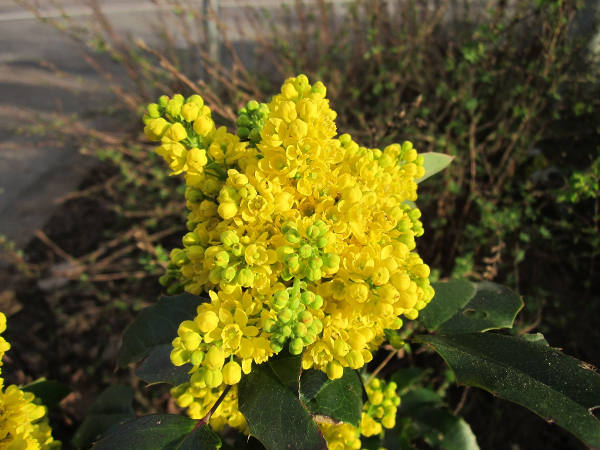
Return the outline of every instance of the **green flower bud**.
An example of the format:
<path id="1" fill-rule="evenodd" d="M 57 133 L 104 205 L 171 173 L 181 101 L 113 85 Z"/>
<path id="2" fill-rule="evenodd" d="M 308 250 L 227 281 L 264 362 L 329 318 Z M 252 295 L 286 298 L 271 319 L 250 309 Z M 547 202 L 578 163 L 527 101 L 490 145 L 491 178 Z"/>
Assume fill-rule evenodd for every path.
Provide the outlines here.
<path id="1" fill-rule="evenodd" d="M 321 279 L 322 277 L 322 273 L 320 269 L 318 269 L 308 268 L 306 272 L 306 278 L 310 281 L 317 281 Z"/>
<path id="2" fill-rule="evenodd" d="M 297 337 L 302 337 L 306 335 L 308 331 L 307 326 L 303 323 L 301 322 L 296 324 L 293 328 L 294 335 Z"/>
<path id="3" fill-rule="evenodd" d="M 279 321 L 283 323 L 287 323 L 291 320 L 293 316 L 293 311 L 288 308 L 284 308 L 286 309 L 282 309 L 278 314 L 278 317 Z"/>
<path id="4" fill-rule="evenodd" d="M 320 295 L 316 295 L 314 300 L 310 306 L 314 309 L 317 310 L 322 308 L 324 300 L 323 299 Z"/>
<path id="5" fill-rule="evenodd" d="M 184 246 L 192 246 L 201 244 L 201 242 L 198 236 L 193 232 L 188 232 L 182 239 L 182 243 L 183 241 Z"/>
<path id="6" fill-rule="evenodd" d="M 221 233 L 220 238 L 221 241 L 225 247 L 231 247 L 234 245 L 239 243 L 239 239 L 238 234 L 231 230 L 228 230 Z"/>
<path id="7" fill-rule="evenodd" d="M 307 258 L 311 256 L 313 252 L 313 249 L 311 245 L 307 244 L 303 244 L 299 249 L 299 251 L 298 252 L 301 257 L 306 259 Z"/>
<path id="8" fill-rule="evenodd" d="M 196 350 L 191 354 L 190 359 L 191 363 L 195 366 L 199 366 L 202 362 L 205 354 L 200 350 Z"/>
<path id="9" fill-rule="evenodd" d="M 235 278 L 237 274 L 236 268 L 232 266 L 228 266 L 230 267 L 225 268 L 221 273 L 222 280 L 228 283 L 232 283 Z"/>
<path id="10" fill-rule="evenodd" d="M 289 345 L 289 350 L 292 355 L 297 355 L 301 354 L 304 347 L 304 344 L 302 340 L 303 339 L 297 338 L 291 341 Z"/>
<path id="11" fill-rule="evenodd" d="M 250 100 L 247 104 L 246 109 L 251 112 L 252 111 L 258 110 L 260 105 L 259 104 L 258 102 L 254 100 Z"/>
<path id="12" fill-rule="evenodd" d="M 251 269 L 250 269 L 246 267 L 246 268 L 241 269 L 238 274 L 238 282 L 241 286 L 246 287 L 252 287 L 253 285 L 255 276 Z"/>
<path id="13" fill-rule="evenodd" d="M 221 267 L 225 267 L 228 265 L 229 261 L 229 254 L 225 251 L 220 251 L 214 255 L 214 264 L 217 266 Z"/>
<path id="14" fill-rule="evenodd" d="M 283 291 L 279 291 L 274 294 L 274 305 L 278 310 L 283 308 L 288 304 L 289 296 L 288 292 L 284 290 Z"/>
<path id="15" fill-rule="evenodd" d="M 291 229 L 285 233 L 285 237 L 287 241 L 293 244 L 300 242 L 301 238 L 299 233 L 297 230 Z"/>
<path id="16" fill-rule="evenodd" d="M 271 341 L 270 346 L 274 353 L 278 353 L 283 349 L 283 345 L 276 341 Z"/>
<path id="17" fill-rule="evenodd" d="M 298 320 L 307 326 L 311 325 L 313 321 L 313 315 L 308 311 L 302 311 L 298 316 Z"/>
<path id="18" fill-rule="evenodd" d="M 242 139 L 245 139 L 249 137 L 250 131 L 248 128 L 244 127 L 239 127 L 237 131 L 237 135 Z"/>
<path id="19" fill-rule="evenodd" d="M 165 108 L 167 105 L 170 99 L 168 96 L 164 95 L 163 95 L 159 98 L 158 102 L 159 106 L 163 108 Z"/>
<path id="20" fill-rule="evenodd" d="M 207 370 L 204 376 L 204 380 L 207 386 L 207 387 L 214 388 L 219 387 L 223 382 L 223 375 L 221 369 L 215 369 L 213 370 Z"/>
<path id="21" fill-rule="evenodd" d="M 289 337 L 292 333 L 292 329 L 289 325 L 285 325 L 281 328 L 280 332 L 280 336 L 284 337 L 285 338 Z"/>
<path id="22" fill-rule="evenodd" d="M 159 105 L 155 103 L 150 103 L 147 107 L 147 113 L 150 118 L 159 118 L 161 115 L 159 109 Z"/>
<path id="23" fill-rule="evenodd" d="M 272 332 L 276 324 L 276 322 L 272 319 L 266 319 L 263 325 L 264 330 L 267 332 Z"/>
<path id="24" fill-rule="evenodd" d="M 328 240 L 326 237 L 322 236 L 317 239 L 316 244 L 318 248 L 323 248 L 328 244 Z"/>

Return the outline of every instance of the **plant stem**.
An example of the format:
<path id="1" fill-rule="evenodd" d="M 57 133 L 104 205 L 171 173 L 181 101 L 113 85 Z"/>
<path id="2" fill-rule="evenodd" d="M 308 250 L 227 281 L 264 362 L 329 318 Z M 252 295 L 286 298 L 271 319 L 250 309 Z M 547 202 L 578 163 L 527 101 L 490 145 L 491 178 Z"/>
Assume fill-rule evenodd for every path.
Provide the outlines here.
<path id="1" fill-rule="evenodd" d="M 219 406 L 231 388 L 231 385 L 228 385 L 221 394 L 215 403 L 204 417 L 198 421 L 194 428 L 194 430 L 209 423 L 209 421 L 213 414 Z"/>

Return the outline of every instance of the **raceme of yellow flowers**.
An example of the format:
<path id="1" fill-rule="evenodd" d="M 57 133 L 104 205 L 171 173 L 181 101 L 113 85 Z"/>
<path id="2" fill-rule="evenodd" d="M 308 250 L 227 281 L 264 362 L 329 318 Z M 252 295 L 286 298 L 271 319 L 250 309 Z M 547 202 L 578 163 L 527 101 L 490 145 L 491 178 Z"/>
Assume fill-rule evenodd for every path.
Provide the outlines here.
<path id="1" fill-rule="evenodd" d="M 170 357 L 174 365 L 192 364 L 190 381 L 172 390 L 180 406 L 187 407 L 191 418 L 202 418 L 227 386 L 233 386 L 210 422 L 215 428 L 226 424 L 243 429 L 246 423 L 237 409 L 237 382 L 259 364 L 286 348 L 294 355 L 302 354 L 302 368 L 323 370 L 332 380 L 341 377 L 345 366 L 356 370 L 368 363 L 384 339 L 384 330 L 401 328 L 401 316 L 413 320 L 435 294 L 428 281 L 429 268 L 415 251 L 415 238 L 423 234 L 419 211 L 413 204 L 417 197 L 416 179 L 424 175 L 423 159 L 409 142 L 390 145 L 382 150 L 362 147 L 347 134 L 337 136 L 335 111 L 331 109 L 323 83 L 309 84 L 306 75 L 288 79 L 267 105 L 252 101 L 239 112 L 237 136 L 214 124 L 210 110 L 199 95 L 163 97 L 148 106 L 144 119 L 146 136 L 161 143 L 156 151 L 166 160 L 173 174 L 185 174 L 189 232 L 182 238 L 183 248 L 173 250 L 167 272 L 160 280 L 170 294 L 185 291 L 198 295 L 207 293 L 210 301 L 199 305 L 196 316 L 180 324 Z"/>
<path id="2" fill-rule="evenodd" d="M 61 442 L 53 440 L 45 408 L 35 397 L 32 393 L 23 391 L 14 384 L 4 388 L 4 380 L 0 372 L 0 449 L 13 450 L 24 450 L 55 449 L 60 448 Z M 10 349 L 10 344 L 0 335 L 0 368 L 2 364 L 4 353 Z M 6 316 L 0 312 L 0 334 L 6 330 Z"/>

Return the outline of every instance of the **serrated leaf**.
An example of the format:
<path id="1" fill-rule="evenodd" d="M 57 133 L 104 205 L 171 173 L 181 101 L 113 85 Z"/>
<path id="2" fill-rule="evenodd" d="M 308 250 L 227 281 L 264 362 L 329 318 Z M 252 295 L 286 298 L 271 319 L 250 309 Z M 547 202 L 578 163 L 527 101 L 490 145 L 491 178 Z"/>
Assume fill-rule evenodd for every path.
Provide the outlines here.
<path id="1" fill-rule="evenodd" d="M 429 331 L 434 331 L 445 322 L 451 318 L 466 305 L 472 299 L 476 292 L 476 288 L 475 284 L 466 280 L 451 280 L 446 282 L 433 283 L 432 286 L 435 290 L 435 294 L 433 298 L 426 307 L 419 315 L 420 319 Z"/>
<path id="2" fill-rule="evenodd" d="M 132 389 L 126 386 L 116 385 L 108 388 L 99 395 L 94 401 L 88 410 L 85 418 L 77 430 L 72 441 L 77 448 L 87 448 L 107 430 L 113 425 L 127 421 L 135 416 L 132 405 L 133 397 L 133 393 Z"/>
<path id="3" fill-rule="evenodd" d="M 476 284 L 476 292 L 472 299 L 457 313 L 438 327 L 437 332 L 444 334 L 454 334 L 480 332 L 496 329 L 512 327 L 516 316 L 523 306 L 523 301 L 518 295 L 508 288 L 491 282 L 481 282 Z"/>
<path id="4" fill-rule="evenodd" d="M 299 383 L 301 367 L 301 355 L 291 355 L 288 350 L 283 350 L 278 355 L 273 358 L 269 359 L 269 365 L 281 383 L 294 393 L 297 394 L 299 390 Z"/>
<path id="5" fill-rule="evenodd" d="M 248 423 L 250 431 L 268 450 L 291 449 L 306 450 L 327 449 L 326 444 L 310 414 L 300 402 L 297 396 L 281 383 L 268 363 L 265 363 L 254 367 L 252 371 L 240 381 L 238 389 L 238 402 L 239 408 Z"/>
<path id="6" fill-rule="evenodd" d="M 344 368 L 343 376 L 338 379 L 325 381 L 316 394 L 306 405 L 312 413 L 325 416 L 330 417 L 336 420 L 352 424 L 358 427 L 361 417 L 361 413 L 363 404 L 362 399 L 362 385 L 358 375 L 355 371 L 349 368 Z"/>
<path id="7" fill-rule="evenodd" d="M 136 362 L 148 355 L 153 348 L 159 345 L 170 343 L 177 335 L 177 330 L 181 322 L 185 320 L 191 320 L 195 317 L 197 306 L 206 300 L 186 293 L 177 296 L 163 297 L 155 304 L 142 310 L 134 321 L 128 326 L 123 336 L 119 360 L 120 367 L 125 367 L 128 363 Z"/>
<path id="8" fill-rule="evenodd" d="M 420 183 L 434 175 L 440 172 L 448 166 L 452 161 L 454 157 L 449 155 L 440 153 L 432 152 L 427 152 L 419 154 L 424 158 L 425 173 L 422 177 L 415 180 L 418 183 Z"/>
<path id="9" fill-rule="evenodd" d="M 30 392 L 34 394 L 42 403 L 44 405 L 50 409 L 56 407 L 64 397 L 65 397 L 72 391 L 69 387 L 59 382 L 52 380 L 46 380 L 45 378 L 41 378 L 20 388 L 23 391 Z"/>
<path id="10" fill-rule="evenodd" d="M 157 449 L 166 450 L 178 450 L 196 425 L 197 421 L 181 415 L 159 414 L 154 414 L 133 419 L 110 428 L 103 438 L 93 446 L 93 450 L 153 450 Z M 194 447 L 198 450 L 213 450 L 217 448 L 216 443 L 220 444 L 220 439 L 203 441 L 209 444 L 205 447 Z M 210 430 L 201 432 L 208 434 Z"/>
<path id="11" fill-rule="evenodd" d="M 398 410 L 399 417 L 405 416 L 411 420 L 420 434 L 430 447 L 446 450 L 479 450 L 476 438 L 468 424 L 460 417 L 455 416 L 443 406 L 443 399 L 435 392 L 426 388 L 419 388 L 403 394 L 401 404 Z"/>
<path id="12" fill-rule="evenodd" d="M 443 357 L 456 374 L 459 383 L 479 387 L 488 391 L 501 398 L 512 401 L 531 410 L 546 420 L 553 422 L 566 429 L 592 447 L 600 447 L 600 421 L 590 412 L 600 405 L 600 376 L 586 364 L 545 345 L 538 340 L 533 342 L 524 339 L 492 333 L 473 333 L 469 334 L 442 336 L 416 336 L 415 341 L 429 344 Z"/>
<path id="13" fill-rule="evenodd" d="M 191 364 L 186 364 L 178 367 L 173 365 L 170 359 L 170 354 L 173 347 L 171 344 L 164 344 L 153 348 L 148 355 L 143 361 L 136 371 L 136 375 L 149 384 L 166 383 L 173 385 L 179 385 L 189 380 L 189 376 L 188 372 L 192 368 Z"/>

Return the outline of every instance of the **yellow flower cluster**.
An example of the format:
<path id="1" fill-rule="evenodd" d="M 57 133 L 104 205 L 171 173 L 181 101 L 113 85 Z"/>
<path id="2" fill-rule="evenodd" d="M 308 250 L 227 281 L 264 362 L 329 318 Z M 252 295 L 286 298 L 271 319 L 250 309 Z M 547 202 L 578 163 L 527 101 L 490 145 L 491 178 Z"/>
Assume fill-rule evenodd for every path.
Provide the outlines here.
<path id="1" fill-rule="evenodd" d="M 319 426 L 327 443 L 329 449 L 349 450 L 361 448 L 360 435 L 367 437 L 381 434 L 383 428 L 390 429 L 395 426 L 395 420 L 400 398 L 396 393 L 396 385 L 393 381 L 388 383 L 378 378 L 372 378 L 365 387 L 369 399 L 364 403 L 361 421 L 358 427 L 345 423 L 335 424 L 321 423 Z"/>
<path id="2" fill-rule="evenodd" d="M 4 380 L 0 373 L 0 448 L 10 450 L 24 450 L 55 449 L 60 448 L 61 442 L 53 440 L 46 412 L 46 408 L 40 404 L 32 393 L 22 391 L 15 384 L 4 388 Z M 10 349 L 10 344 L 0 335 L 0 367 L 5 352 Z M 0 312 L 0 334 L 6 330 L 6 316 Z"/>
<path id="3" fill-rule="evenodd" d="M 185 173 L 189 232 L 183 238 L 183 248 L 173 250 L 167 272 L 160 280 L 172 294 L 182 289 L 193 294 L 209 293 L 210 301 L 199 306 L 196 317 L 182 323 L 173 344 L 172 361 L 175 365 L 192 364 L 191 377 L 186 390 L 176 390 L 180 404 L 206 413 L 208 389 L 215 395 L 227 385 L 236 385 L 244 373 L 287 347 L 292 354 L 302 354 L 302 367 L 323 370 L 332 380 L 341 377 L 344 367 L 359 368 L 372 359 L 372 352 L 383 342 L 385 329 L 398 329 L 403 324 L 400 315 L 413 320 L 435 294 L 428 281 L 429 269 L 415 251 L 415 238 L 423 233 L 419 210 L 412 203 L 417 197 L 416 179 L 424 174 L 423 160 L 409 142 L 390 145 L 382 150 L 360 147 L 347 133 L 336 138 L 335 112 L 331 108 L 322 82 L 310 85 L 306 76 L 302 75 L 288 79 L 268 104 L 260 107 L 260 120 L 239 120 L 243 138 L 252 127 L 253 145 L 214 125 L 210 111 L 199 96 L 160 98 L 158 103 L 149 105 L 144 119 L 146 136 L 160 142 L 157 152 L 164 157 L 174 174 Z M 259 107 L 251 104 L 244 114 Z"/>

